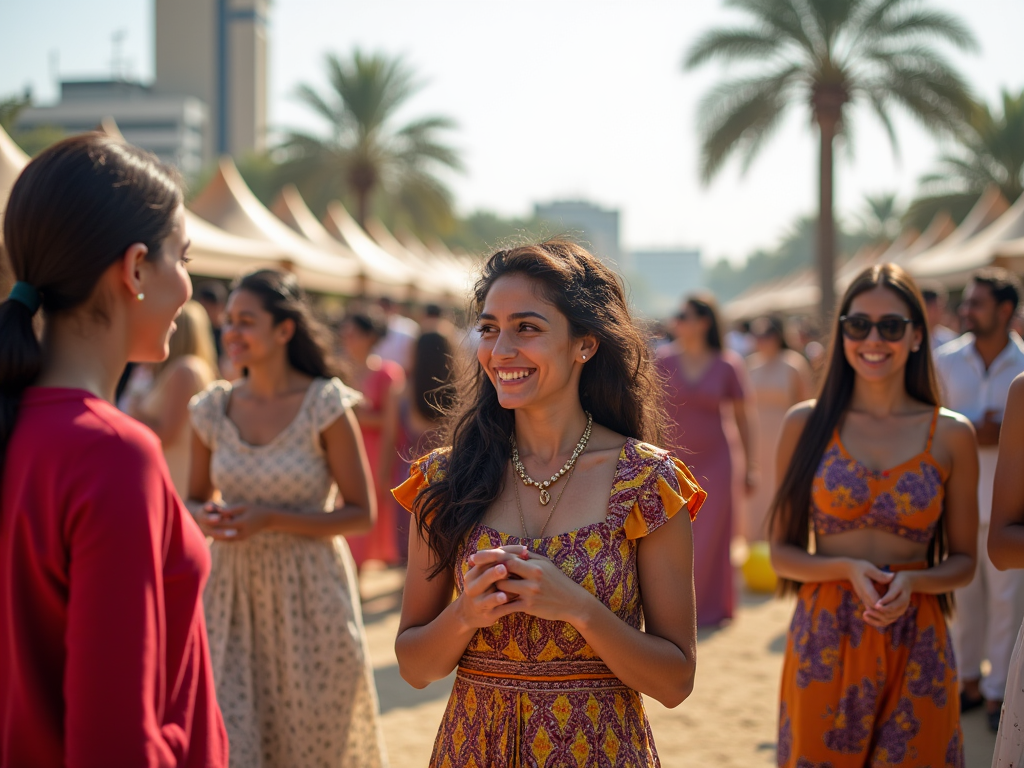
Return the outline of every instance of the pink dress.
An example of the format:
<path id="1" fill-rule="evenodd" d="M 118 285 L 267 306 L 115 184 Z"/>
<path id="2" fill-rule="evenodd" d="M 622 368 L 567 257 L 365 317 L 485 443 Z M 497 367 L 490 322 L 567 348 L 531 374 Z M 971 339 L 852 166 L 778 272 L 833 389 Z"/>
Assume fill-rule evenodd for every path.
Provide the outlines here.
<path id="1" fill-rule="evenodd" d="M 395 564 L 401 561 L 396 535 L 397 517 L 394 500 L 390 493 L 393 477 L 380 477 L 380 447 L 382 438 L 381 429 L 362 426 L 361 433 L 369 461 L 377 503 L 377 518 L 372 530 L 366 535 L 346 537 L 354 560 L 359 567 L 369 559 L 380 560 L 388 564 Z M 374 414 L 381 414 L 390 392 L 404 381 L 404 373 L 400 365 L 384 359 L 380 368 L 368 374 L 362 384 L 362 391 L 367 409 Z M 395 439 L 396 464 L 398 460 L 398 435 Z"/>
<path id="2" fill-rule="evenodd" d="M 691 465 L 697 480 L 709 495 L 700 521 L 694 524 L 694 573 L 698 626 L 712 626 L 732 617 L 734 604 L 733 570 L 729 559 L 734 512 L 734 458 L 739 452 L 739 438 L 734 419 L 727 417 L 728 405 L 745 397 L 739 360 L 734 362 L 731 356 L 719 355 L 694 383 L 686 379 L 677 356 L 671 353 L 658 360 L 658 366 L 665 379 L 665 405 L 670 421 L 668 449 Z"/>

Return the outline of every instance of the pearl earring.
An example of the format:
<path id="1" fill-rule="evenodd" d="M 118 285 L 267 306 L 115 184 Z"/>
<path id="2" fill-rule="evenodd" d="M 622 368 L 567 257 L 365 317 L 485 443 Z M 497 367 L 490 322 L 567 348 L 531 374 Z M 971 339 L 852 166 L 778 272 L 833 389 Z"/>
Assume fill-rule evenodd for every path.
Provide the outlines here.
<path id="1" fill-rule="evenodd" d="M 137 294 L 136 299 L 140 302 L 144 300 L 145 296 L 146 295 L 142 292 L 141 292 Z"/>
<path id="2" fill-rule="evenodd" d="M 584 362 L 587 358 L 586 354 L 582 355 L 582 359 Z"/>

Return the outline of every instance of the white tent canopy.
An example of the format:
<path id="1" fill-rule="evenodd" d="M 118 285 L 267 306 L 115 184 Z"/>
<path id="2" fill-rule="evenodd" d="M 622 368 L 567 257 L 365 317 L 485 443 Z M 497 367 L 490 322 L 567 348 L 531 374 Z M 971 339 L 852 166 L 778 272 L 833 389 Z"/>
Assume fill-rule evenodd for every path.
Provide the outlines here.
<path id="1" fill-rule="evenodd" d="M 962 285 L 974 270 L 999 263 L 1000 257 L 999 246 L 1024 237 L 1024 196 L 1020 196 L 1014 205 L 1009 208 L 996 220 L 953 248 L 937 249 L 924 253 L 909 265 L 916 276 L 938 280 L 949 285 Z"/>
<path id="2" fill-rule="evenodd" d="M 912 257 L 902 259 L 900 264 L 916 277 L 939 278 L 942 269 L 928 268 L 930 262 L 939 264 L 948 263 L 949 258 L 956 259 L 955 255 L 965 243 L 987 227 L 1006 212 L 1010 205 L 997 187 L 990 187 L 981 196 L 963 221 L 950 235 L 934 246 L 919 252 Z"/>
<path id="3" fill-rule="evenodd" d="M 269 244 L 284 254 L 282 265 L 295 274 L 304 288 L 318 292 L 354 295 L 363 291 L 359 264 L 340 253 L 323 250 L 291 229 L 264 207 L 245 184 L 230 158 L 222 158 L 215 175 L 190 206 L 193 212 L 207 221 L 234 235 Z"/>

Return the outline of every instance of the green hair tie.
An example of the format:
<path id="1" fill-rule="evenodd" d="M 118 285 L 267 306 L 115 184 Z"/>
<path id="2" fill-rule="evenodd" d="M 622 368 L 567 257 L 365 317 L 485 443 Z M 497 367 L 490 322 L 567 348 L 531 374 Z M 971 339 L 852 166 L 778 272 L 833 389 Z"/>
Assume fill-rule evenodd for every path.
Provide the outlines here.
<path id="1" fill-rule="evenodd" d="M 17 281 L 13 287 L 7 300 L 19 302 L 29 309 L 30 313 L 34 315 L 38 310 L 41 305 L 41 298 L 37 289 L 29 283 L 22 281 Z"/>

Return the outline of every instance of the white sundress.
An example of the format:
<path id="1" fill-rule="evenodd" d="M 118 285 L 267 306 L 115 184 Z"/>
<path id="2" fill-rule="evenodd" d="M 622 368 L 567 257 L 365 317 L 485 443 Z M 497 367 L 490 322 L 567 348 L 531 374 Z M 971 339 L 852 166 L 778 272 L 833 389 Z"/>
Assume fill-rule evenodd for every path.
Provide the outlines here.
<path id="1" fill-rule="evenodd" d="M 231 766 L 239 768 L 380 768 L 387 764 L 376 693 L 362 619 L 355 568 L 344 537 L 314 538 L 277 532 L 261 532 L 243 541 L 211 543 L 212 569 L 204 594 L 204 607 L 218 700 L 229 736 Z M 272 442 L 258 447 L 244 442 L 226 413 L 232 385 L 221 380 L 194 397 L 190 405 L 193 428 L 211 452 L 211 478 L 226 505 L 251 504 L 315 513 L 332 509 L 336 490 L 325 459 L 319 435 L 361 397 L 336 379 L 314 379 L 295 419 Z"/>

